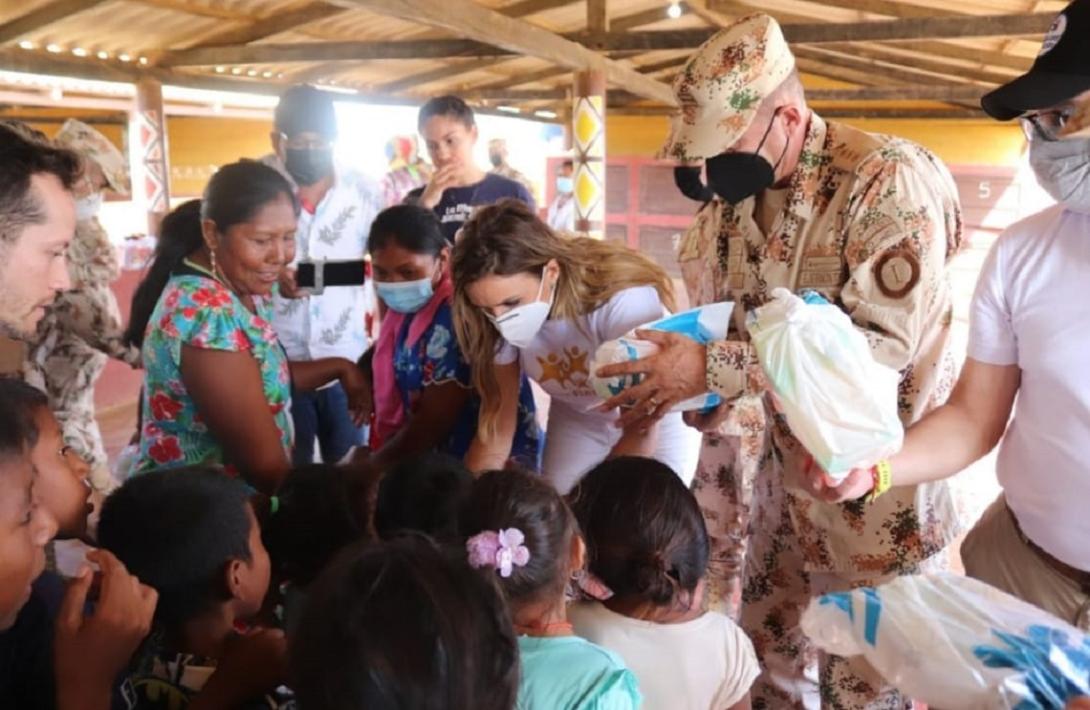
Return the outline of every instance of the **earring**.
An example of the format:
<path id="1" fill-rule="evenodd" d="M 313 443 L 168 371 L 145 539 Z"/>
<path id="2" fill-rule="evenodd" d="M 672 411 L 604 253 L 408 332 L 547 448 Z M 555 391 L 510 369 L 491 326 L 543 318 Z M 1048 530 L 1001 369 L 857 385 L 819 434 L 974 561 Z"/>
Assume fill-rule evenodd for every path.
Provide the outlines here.
<path id="1" fill-rule="evenodd" d="M 220 273 L 218 267 L 216 253 L 215 249 L 209 249 L 212 272 L 214 276 L 218 279 Z"/>

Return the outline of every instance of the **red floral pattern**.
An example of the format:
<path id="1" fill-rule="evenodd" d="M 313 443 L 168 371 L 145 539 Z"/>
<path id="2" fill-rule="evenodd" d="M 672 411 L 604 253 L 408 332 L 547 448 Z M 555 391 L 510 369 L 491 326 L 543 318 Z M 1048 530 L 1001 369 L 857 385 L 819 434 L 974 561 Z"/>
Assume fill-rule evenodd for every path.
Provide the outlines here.
<path id="1" fill-rule="evenodd" d="M 251 312 L 219 282 L 202 276 L 180 275 L 170 280 L 151 319 L 143 350 L 146 377 L 143 407 L 145 419 L 141 437 L 141 459 L 137 466 L 138 471 L 200 463 L 230 464 L 186 390 L 180 372 L 183 344 L 199 348 L 249 353 L 259 365 L 269 409 L 280 431 L 284 451 L 289 453 L 292 445 L 292 428 L 290 416 L 290 377 L 286 356 L 269 324 L 268 302 L 263 300 L 256 304 L 258 314 Z M 225 405 L 232 400 L 229 391 L 221 398 Z"/>

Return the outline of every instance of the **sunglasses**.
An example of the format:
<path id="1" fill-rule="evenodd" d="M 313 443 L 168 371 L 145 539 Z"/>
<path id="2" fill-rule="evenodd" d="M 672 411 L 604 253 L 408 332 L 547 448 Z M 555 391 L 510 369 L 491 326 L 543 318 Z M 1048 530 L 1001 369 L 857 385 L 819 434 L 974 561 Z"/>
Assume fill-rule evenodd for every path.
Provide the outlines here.
<path id="1" fill-rule="evenodd" d="M 1072 114 L 1072 110 L 1067 108 L 1036 112 L 1022 117 L 1021 124 L 1027 140 L 1031 141 L 1039 139 L 1050 142 L 1059 140 Z"/>

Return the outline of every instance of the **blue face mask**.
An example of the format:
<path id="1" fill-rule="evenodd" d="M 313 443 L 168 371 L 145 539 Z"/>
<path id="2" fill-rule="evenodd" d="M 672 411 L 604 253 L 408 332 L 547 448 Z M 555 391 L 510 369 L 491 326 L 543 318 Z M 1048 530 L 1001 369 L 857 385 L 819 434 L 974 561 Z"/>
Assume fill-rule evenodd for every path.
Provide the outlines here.
<path id="1" fill-rule="evenodd" d="M 431 277 L 419 280 L 404 282 L 375 282 L 376 293 L 386 304 L 393 311 L 404 314 L 416 313 L 428 303 L 434 294 Z"/>
<path id="2" fill-rule="evenodd" d="M 556 181 L 556 187 L 558 191 L 563 194 L 569 194 L 573 192 L 573 178 L 568 176 L 557 176 Z"/>

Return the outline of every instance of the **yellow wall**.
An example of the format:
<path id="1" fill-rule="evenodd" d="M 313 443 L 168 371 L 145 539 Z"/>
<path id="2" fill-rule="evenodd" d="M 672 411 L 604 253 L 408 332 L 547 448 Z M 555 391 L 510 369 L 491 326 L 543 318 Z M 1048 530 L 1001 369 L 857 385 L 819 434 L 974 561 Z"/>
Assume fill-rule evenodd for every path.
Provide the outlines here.
<path id="1" fill-rule="evenodd" d="M 898 135 L 917 142 L 931 149 L 946 163 L 953 165 L 1009 166 L 1016 164 L 1026 144 L 1021 129 L 1015 124 L 1002 124 L 985 120 L 955 120 L 851 119 L 844 122 L 868 131 Z M 614 115 L 607 117 L 607 155 L 622 156 L 653 156 L 667 135 L 669 122 L 666 117 L 656 116 L 650 117 Z"/>
<path id="2" fill-rule="evenodd" d="M 249 119 L 186 117 L 168 117 L 168 136 L 171 171 L 171 186 L 172 198 L 199 196 L 215 168 L 242 158 L 258 158 L 271 152 L 270 134 L 272 122 Z"/>

